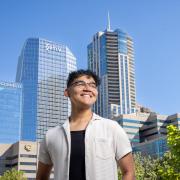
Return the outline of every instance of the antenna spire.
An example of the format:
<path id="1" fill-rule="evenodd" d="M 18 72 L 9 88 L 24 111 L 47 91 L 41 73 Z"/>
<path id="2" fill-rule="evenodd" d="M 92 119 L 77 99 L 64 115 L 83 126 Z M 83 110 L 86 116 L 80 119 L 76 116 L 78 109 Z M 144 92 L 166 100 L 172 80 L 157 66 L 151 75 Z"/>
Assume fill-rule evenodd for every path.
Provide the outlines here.
<path id="1" fill-rule="evenodd" d="M 110 25 L 110 21 L 109 10 L 108 12 L 108 20 L 107 31 L 110 31 L 111 30 Z"/>

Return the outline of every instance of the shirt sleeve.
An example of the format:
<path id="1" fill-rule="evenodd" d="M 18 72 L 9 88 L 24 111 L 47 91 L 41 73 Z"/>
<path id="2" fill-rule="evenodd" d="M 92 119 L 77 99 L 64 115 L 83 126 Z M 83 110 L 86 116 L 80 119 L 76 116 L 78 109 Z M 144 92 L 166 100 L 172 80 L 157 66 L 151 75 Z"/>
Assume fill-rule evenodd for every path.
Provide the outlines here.
<path id="1" fill-rule="evenodd" d="M 40 145 L 39 154 L 39 158 L 38 156 L 39 161 L 45 164 L 47 164 L 51 165 L 52 163 L 52 161 L 49 153 L 48 150 L 46 142 L 46 141 L 45 137 L 41 142 Z"/>
<path id="2" fill-rule="evenodd" d="M 121 159 L 122 157 L 131 152 L 132 152 L 132 148 L 128 137 L 126 133 L 121 126 L 117 123 L 116 124 L 116 125 L 114 129 L 115 137 L 115 146 L 116 150 L 115 155 L 117 161 Z"/>

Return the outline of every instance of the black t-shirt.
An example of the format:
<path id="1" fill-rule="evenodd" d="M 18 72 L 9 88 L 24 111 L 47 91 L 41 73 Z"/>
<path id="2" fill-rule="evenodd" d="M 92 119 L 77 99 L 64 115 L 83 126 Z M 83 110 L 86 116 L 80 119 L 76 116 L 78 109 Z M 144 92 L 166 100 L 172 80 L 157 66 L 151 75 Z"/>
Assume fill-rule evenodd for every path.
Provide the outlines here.
<path id="1" fill-rule="evenodd" d="M 85 138 L 85 130 L 80 130 L 82 131 L 71 131 L 71 148 L 70 163 L 69 180 L 86 180 L 85 175 Z"/>

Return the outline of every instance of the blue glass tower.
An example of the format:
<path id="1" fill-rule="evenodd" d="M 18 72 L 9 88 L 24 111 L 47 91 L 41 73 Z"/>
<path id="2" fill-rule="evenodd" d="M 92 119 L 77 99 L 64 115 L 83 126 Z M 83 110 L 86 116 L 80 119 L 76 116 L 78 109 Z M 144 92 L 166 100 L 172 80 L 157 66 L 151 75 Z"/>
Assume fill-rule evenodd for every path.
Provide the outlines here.
<path id="1" fill-rule="evenodd" d="M 94 107 L 94 111 L 104 117 L 112 118 L 121 114 L 129 114 L 135 112 L 136 101 L 135 80 L 134 54 L 133 41 L 129 35 L 123 31 L 119 29 L 112 31 L 109 26 L 106 31 L 98 32 L 93 36 L 92 42 L 87 46 L 88 54 L 88 68 L 97 73 L 101 78 L 102 83 L 99 89 L 99 96 L 97 101 Z"/>
<path id="2" fill-rule="evenodd" d="M 21 133 L 20 130 L 21 126 L 22 110 L 22 88 L 21 84 L 17 83 L 3 82 L 1 80 L 0 85 L 0 143 L 15 143 L 15 142 L 20 140 Z"/>
<path id="3" fill-rule="evenodd" d="M 26 40 L 26 41 L 22 50 L 19 58 L 16 77 L 16 81 L 22 83 L 24 88 L 23 93 L 23 111 L 22 134 L 22 140 L 41 140 L 48 129 L 64 122 L 64 121 L 68 116 L 71 110 L 70 103 L 63 93 L 66 86 L 66 80 L 68 75 L 70 71 L 76 70 L 76 59 L 72 53 L 67 46 L 39 38 L 30 38 Z"/>

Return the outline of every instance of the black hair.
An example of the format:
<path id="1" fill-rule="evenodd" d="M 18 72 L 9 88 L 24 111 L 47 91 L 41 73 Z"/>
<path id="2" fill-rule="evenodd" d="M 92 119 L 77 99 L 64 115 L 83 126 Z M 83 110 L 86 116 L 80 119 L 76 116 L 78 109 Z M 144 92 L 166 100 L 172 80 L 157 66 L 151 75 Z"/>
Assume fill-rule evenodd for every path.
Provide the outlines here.
<path id="1" fill-rule="evenodd" d="M 93 78 L 96 84 L 96 86 L 100 85 L 100 78 L 92 71 L 88 69 L 86 70 L 81 69 L 79 70 L 70 72 L 67 80 L 67 87 L 70 87 L 71 83 L 76 79 L 79 77 L 83 76 L 85 75 Z"/>

